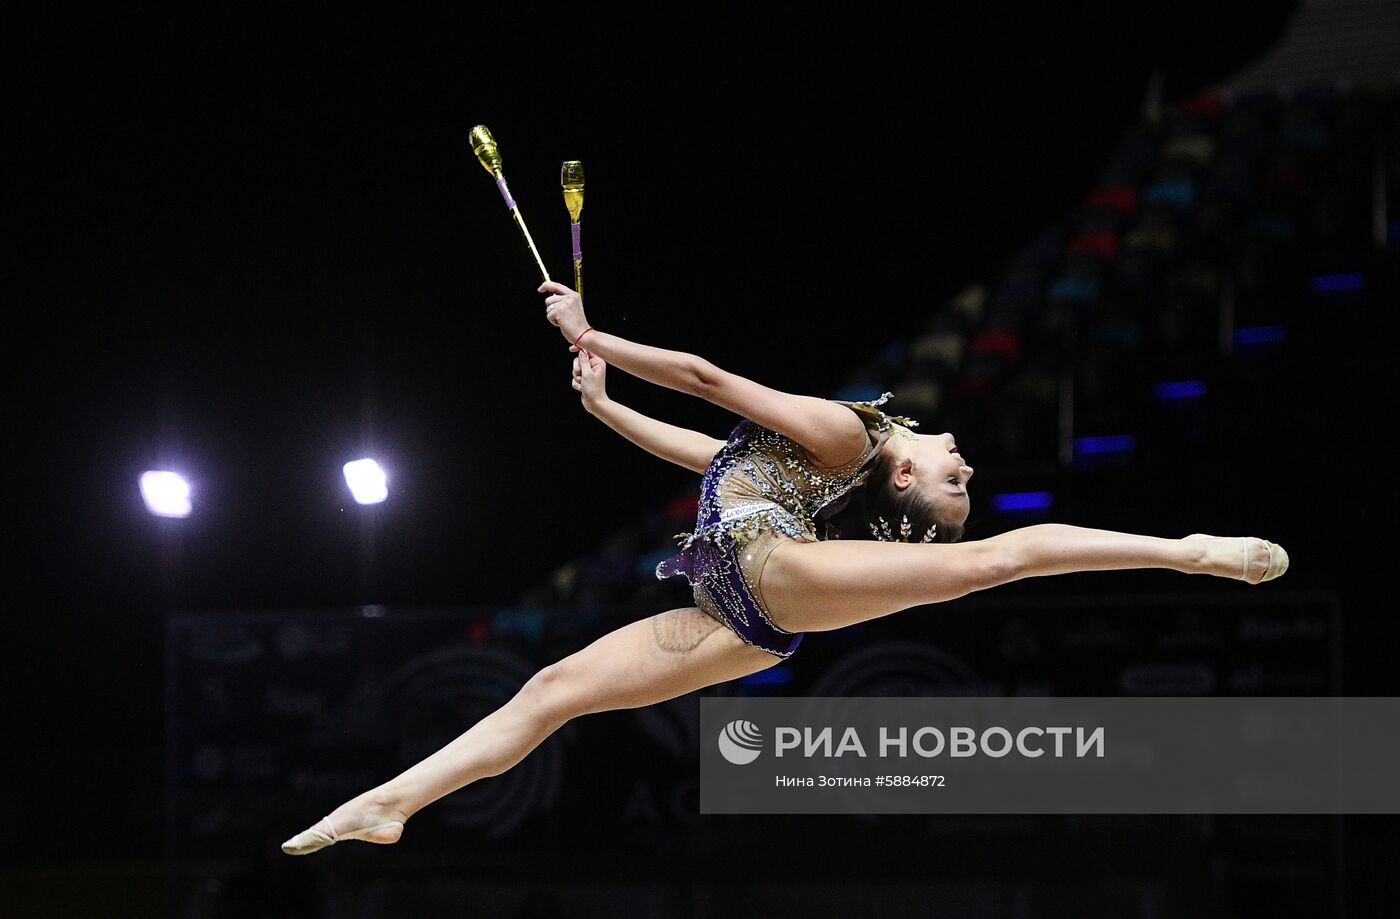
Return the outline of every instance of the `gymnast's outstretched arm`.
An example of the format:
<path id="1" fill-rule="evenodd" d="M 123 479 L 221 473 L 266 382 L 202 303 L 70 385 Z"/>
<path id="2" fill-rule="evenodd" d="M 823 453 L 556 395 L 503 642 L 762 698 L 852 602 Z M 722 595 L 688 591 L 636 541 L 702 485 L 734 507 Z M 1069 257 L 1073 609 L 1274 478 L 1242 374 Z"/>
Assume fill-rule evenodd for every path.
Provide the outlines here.
<path id="1" fill-rule="evenodd" d="M 820 465 L 834 468 L 862 454 L 868 442 L 863 424 L 851 411 L 829 400 L 778 391 L 722 369 L 698 355 L 643 345 L 588 327 L 579 294 L 552 280 L 541 285 L 538 292 L 548 293 L 546 316 L 569 339 L 585 351 L 601 356 L 608 363 L 642 379 L 704 399 L 784 435 L 805 448 Z"/>
<path id="2" fill-rule="evenodd" d="M 607 396 L 605 384 L 606 363 L 596 354 L 582 353 L 575 357 L 573 364 L 573 388 L 581 394 L 584 408 L 627 439 L 654 455 L 703 475 L 716 452 L 724 446 L 726 442 L 696 431 L 661 422 L 614 401 Z"/>

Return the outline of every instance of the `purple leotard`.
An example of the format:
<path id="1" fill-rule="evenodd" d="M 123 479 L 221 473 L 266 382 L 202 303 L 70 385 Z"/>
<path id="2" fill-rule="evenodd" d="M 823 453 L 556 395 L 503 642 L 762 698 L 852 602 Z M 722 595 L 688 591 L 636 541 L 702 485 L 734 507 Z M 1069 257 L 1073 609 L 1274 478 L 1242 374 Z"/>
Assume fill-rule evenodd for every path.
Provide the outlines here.
<path id="1" fill-rule="evenodd" d="M 739 423 L 704 473 L 696 525 L 693 533 L 678 535 L 684 539 L 680 553 L 656 566 L 658 579 L 684 574 L 691 585 L 696 606 L 734 630 L 746 642 L 784 659 L 794 653 L 804 633 L 785 631 L 772 621 L 760 590 L 762 568 L 773 548 L 785 540 L 817 542 L 815 523 L 818 513 L 864 482 L 893 421 L 912 426 L 918 423 L 882 412 L 877 408 L 892 396 L 888 393 L 872 402 L 835 401 L 852 409 L 867 427 L 868 443 L 862 454 L 840 467 L 820 468 L 805 449 L 788 438 L 746 419 Z"/>

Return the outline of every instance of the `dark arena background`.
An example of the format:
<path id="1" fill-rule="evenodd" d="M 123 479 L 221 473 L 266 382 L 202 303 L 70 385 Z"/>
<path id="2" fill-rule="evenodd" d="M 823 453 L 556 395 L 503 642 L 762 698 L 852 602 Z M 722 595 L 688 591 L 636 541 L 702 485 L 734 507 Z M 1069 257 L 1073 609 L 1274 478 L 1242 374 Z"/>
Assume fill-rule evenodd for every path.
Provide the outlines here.
<path id="1" fill-rule="evenodd" d="M 1395 2 L 1019 4 L 951 14 L 938 6 L 465 8 L 437 19 L 360 5 L 318 17 L 284 8 L 50 8 L 10 24 L 7 186 L 14 261 L 7 286 L 12 478 L 5 598 L 7 707 L 0 914 L 6 917 L 998 917 L 1323 917 L 1400 915 L 1400 821 L 1394 816 L 717 816 L 698 813 L 700 695 L 1396 695 L 1394 403 L 1400 238 L 1400 16 Z M 1288 575 L 1262 586 L 1155 571 L 1044 577 L 808 638 L 789 663 L 659 705 L 574 719 L 511 771 L 460 790 L 417 814 L 396 847 L 347 843 L 302 859 L 281 854 L 279 842 L 468 729 L 539 670 L 625 622 L 692 602 L 684 582 L 651 573 L 694 522 L 699 478 L 633 447 L 579 407 L 566 342 L 544 319 L 537 269 L 467 140 L 478 122 L 495 132 L 514 194 L 554 279 L 570 282 L 569 236 L 557 178 L 563 159 L 587 165 L 584 241 L 589 321 L 634 341 L 688 352 L 785 391 L 850 400 L 894 392 L 891 409 L 955 435 L 976 469 L 969 540 L 1045 520 L 1172 537 L 1194 532 L 1261 535 L 1289 549 Z M 738 419 L 719 408 L 613 371 L 609 394 L 646 414 L 724 438 Z M 146 470 L 178 471 L 192 487 L 188 517 L 150 515 L 137 482 Z M 340 468 L 368 456 L 388 470 L 388 500 L 356 504 Z"/>

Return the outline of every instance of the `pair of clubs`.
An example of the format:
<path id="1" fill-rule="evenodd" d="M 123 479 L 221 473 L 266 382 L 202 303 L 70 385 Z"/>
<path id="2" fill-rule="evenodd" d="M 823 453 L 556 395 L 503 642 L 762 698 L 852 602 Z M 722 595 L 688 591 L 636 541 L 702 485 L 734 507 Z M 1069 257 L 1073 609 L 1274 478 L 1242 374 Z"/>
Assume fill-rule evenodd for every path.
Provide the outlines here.
<path id="1" fill-rule="evenodd" d="M 551 280 L 516 203 L 510 193 L 504 177 L 500 152 L 492 134 L 485 125 L 477 125 L 471 129 L 470 135 L 473 151 L 481 164 L 496 180 L 497 185 L 538 266 L 544 281 Z M 561 169 L 561 184 L 565 203 L 570 215 L 575 279 L 575 290 L 582 295 L 580 221 L 584 198 L 584 170 L 580 161 L 565 161 Z"/>

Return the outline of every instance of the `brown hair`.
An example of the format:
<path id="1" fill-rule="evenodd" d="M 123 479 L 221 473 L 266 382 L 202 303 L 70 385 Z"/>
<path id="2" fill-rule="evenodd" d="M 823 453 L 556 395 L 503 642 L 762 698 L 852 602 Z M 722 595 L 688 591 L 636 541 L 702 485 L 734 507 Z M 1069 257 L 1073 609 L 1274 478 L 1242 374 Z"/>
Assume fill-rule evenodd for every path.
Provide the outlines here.
<path id="1" fill-rule="evenodd" d="M 918 542 L 931 526 L 937 526 L 932 543 L 951 543 L 963 538 L 964 525 L 945 518 L 933 502 L 917 488 L 910 486 L 901 491 L 893 485 L 893 476 L 896 463 L 883 449 L 876 459 L 865 482 L 864 516 L 867 528 L 880 526 L 880 517 L 887 521 L 897 539 L 902 519 L 908 517 L 911 535 L 908 541 Z"/>

